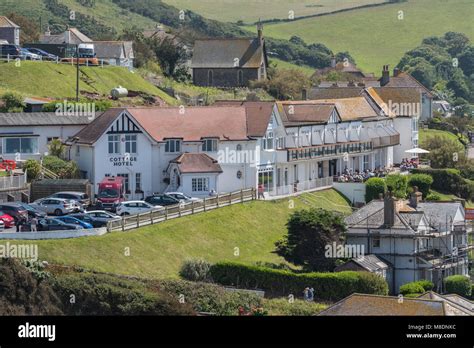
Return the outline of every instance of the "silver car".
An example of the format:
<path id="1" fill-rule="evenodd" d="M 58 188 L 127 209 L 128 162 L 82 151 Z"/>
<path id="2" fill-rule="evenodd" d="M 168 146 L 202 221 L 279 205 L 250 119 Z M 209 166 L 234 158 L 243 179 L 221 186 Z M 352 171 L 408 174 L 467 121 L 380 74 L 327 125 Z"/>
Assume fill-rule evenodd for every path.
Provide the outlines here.
<path id="1" fill-rule="evenodd" d="M 44 212 L 48 214 L 53 214 L 57 216 L 68 214 L 74 212 L 77 208 L 74 201 L 58 198 L 44 198 L 34 201 L 36 202 L 29 204 L 34 208 Z"/>
<path id="2" fill-rule="evenodd" d="M 101 210 L 97 210 L 93 211 L 87 211 L 83 213 L 91 217 L 95 220 L 103 222 L 107 222 L 113 220 L 119 220 L 122 218 L 119 216 L 114 214 L 107 211 Z"/>

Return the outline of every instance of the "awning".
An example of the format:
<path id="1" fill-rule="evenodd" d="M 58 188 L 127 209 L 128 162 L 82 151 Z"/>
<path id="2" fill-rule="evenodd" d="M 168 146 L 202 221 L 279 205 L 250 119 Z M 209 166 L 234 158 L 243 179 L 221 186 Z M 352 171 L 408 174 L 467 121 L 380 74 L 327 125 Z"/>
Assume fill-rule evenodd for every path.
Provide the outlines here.
<path id="1" fill-rule="evenodd" d="M 405 153 L 416 154 L 423 154 L 430 153 L 430 151 L 419 148 L 415 148 L 407 150 L 406 149 Z"/>

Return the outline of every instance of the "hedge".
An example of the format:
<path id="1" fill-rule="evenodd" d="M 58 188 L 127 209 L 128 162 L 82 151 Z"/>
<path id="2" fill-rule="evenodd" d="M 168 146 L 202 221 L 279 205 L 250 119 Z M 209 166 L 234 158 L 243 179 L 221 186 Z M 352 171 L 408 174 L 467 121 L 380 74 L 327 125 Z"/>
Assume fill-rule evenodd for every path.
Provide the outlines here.
<path id="1" fill-rule="evenodd" d="M 435 285 L 431 282 L 427 280 L 421 280 L 419 281 L 418 281 L 407 283 L 401 286 L 400 285 L 399 293 L 405 296 L 407 295 L 420 294 L 420 295 L 424 293 L 433 289 Z"/>
<path id="2" fill-rule="evenodd" d="M 415 169 L 411 171 L 414 174 L 427 174 L 431 176 L 433 180 L 432 188 L 438 191 L 453 194 L 462 198 L 471 200 L 474 196 L 474 182 L 470 180 L 463 178 L 460 174 L 459 170 L 455 169 Z"/>
<path id="3" fill-rule="evenodd" d="M 431 175 L 425 174 L 414 174 L 409 176 L 408 181 L 408 187 L 412 187 L 416 186 L 423 195 L 423 199 L 427 197 L 430 191 L 431 186 L 433 183 L 433 178 Z"/>
<path id="4" fill-rule="evenodd" d="M 223 262 L 212 265 L 211 269 L 211 275 L 215 282 L 225 285 L 248 289 L 260 289 L 264 290 L 271 296 L 287 296 L 292 294 L 296 297 L 301 296 L 306 287 L 313 287 L 315 291 L 314 295 L 316 300 L 327 301 L 336 301 L 344 298 L 354 293 L 360 293 L 384 295 L 388 294 L 388 286 L 385 280 L 381 276 L 366 272 L 357 272 L 349 271 L 345 272 L 323 273 L 296 273 L 285 270 L 272 269 L 261 267 L 230 262 Z"/>
<path id="5" fill-rule="evenodd" d="M 374 199 L 378 199 L 380 195 L 380 194 L 384 194 L 386 190 L 386 183 L 384 179 L 380 178 L 371 178 L 366 181 L 366 194 L 365 198 L 367 203 L 373 200 Z"/>
<path id="6" fill-rule="evenodd" d="M 465 276 L 461 275 L 455 275 L 444 278 L 446 292 L 449 294 L 453 293 L 468 298 L 471 296 L 472 289 L 472 285 L 469 278 Z"/>

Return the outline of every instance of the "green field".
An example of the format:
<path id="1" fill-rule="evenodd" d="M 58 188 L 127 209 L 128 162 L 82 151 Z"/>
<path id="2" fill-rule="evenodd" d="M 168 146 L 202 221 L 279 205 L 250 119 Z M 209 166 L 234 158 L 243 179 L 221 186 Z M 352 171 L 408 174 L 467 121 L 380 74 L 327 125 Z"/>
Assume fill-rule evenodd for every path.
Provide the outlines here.
<path id="1" fill-rule="evenodd" d="M 27 96 L 47 97 L 56 98 L 70 98 L 75 97 L 76 89 L 76 68 L 67 64 L 58 64 L 47 62 L 26 62 L 22 61 L 20 66 L 16 66 L 14 62 L 0 62 L 0 92 L 4 92 L 8 90 L 15 91 Z M 171 104 L 175 103 L 175 100 L 142 78 L 139 74 L 131 72 L 125 68 L 117 67 L 81 67 L 80 91 L 95 93 L 105 96 L 109 95 L 111 89 L 120 85 L 130 90 L 145 92 L 159 97 Z"/>
<path id="2" fill-rule="evenodd" d="M 424 38 L 435 35 L 441 35 L 449 31 L 463 32 L 474 40 L 474 5 L 472 0 L 409 0 L 405 2 L 357 10 L 315 18 L 304 19 L 286 23 L 274 24 L 267 24 L 264 28 L 264 36 L 288 39 L 295 35 L 300 37 L 308 43 L 323 43 L 335 52 L 344 51 L 349 51 L 360 68 L 367 72 L 373 72 L 380 76 L 383 64 L 390 64 L 391 68 L 397 64 L 405 52 L 418 46 Z M 399 11 L 403 11 L 403 20 L 398 19 Z M 253 24 L 247 29 L 255 31 Z"/>
<path id="3" fill-rule="evenodd" d="M 307 0 L 303 1 L 297 0 L 164 0 L 167 4 L 177 7 L 178 9 L 191 10 L 204 16 L 204 17 L 213 19 L 224 22 L 236 22 L 241 20 L 245 23 L 254 23 L 259 20 L 284 19 L 288 19 L 292 10 L 295 18 L 331 12 L 343 9 L 348 9 L 360 6 L 387 2 L 387 0 Z"/>
<path id="4" fill-rule="evenodd" d="M 132 275 L 148 278 L 175 278 L 183 261 L 190 258 L 203 258 L 211 262 L 222 261 L 237 261 L 247 263 L 262 261 L 279 263 L 285 261 L 274 253 L 274 243 L 286 233 L 285 223 L 293 210 L 309 206 L 298 198 L 291 198 L 295 207 L 291 209 L 289 200 L 268 202 L 258 201 L 235 205 L 208 212 L 176 219 L 155 225 L 128 232 L 115 232 L 102 236 L 63 240 L 34 241 L 39 245 L 39 259 L 55 263 L 80 266 L 98 271 Z M 343 196 L 333 190 L 314 193 L 318 197 L 314 206 L 350 213 L 351 209 Z M 125 248 L 130 248 L 130 256 L 125 256 Z M 239 248 L 239 255 L 235 256 L 235 248 Z"/>
<path id="5" fill-rule="evenodd" d="M 459 145 L 459 151 L 464 151 L 464 147 L 457 136 L 450 132 L 440 130 L 430 129 L 420 129 L 419 132 L 419 144 L 421 148 L 424 148 L 427 139 L 431 137 L 439 137 L 451 140 L 457 142 Z"/>
<path id="6" fill-rule="evenodd" d="M 275 58 L 271 57 L 273 58 L 270 58 L 270 64 L 273 64 L 272 63 L 276 64 L 277 69 L 296 69 L 301 71 L 305 74 L 310 77 L 311 76 L 315 73 L 316 69 L 311 67 L 302 65 L 298 65 Z"/>

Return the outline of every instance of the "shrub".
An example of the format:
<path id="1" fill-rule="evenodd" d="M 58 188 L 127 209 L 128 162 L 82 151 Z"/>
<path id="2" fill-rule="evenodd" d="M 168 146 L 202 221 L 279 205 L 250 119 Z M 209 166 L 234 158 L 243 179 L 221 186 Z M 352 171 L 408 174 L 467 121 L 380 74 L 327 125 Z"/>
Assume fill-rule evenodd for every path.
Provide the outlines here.
<path id="1" fill-rule="evenodd" d="M 423 194 L 423 198 L 427 199 L 426 198 L 429 194 L 431 186 L 433 183 L 433 179 L 430 175 L 426 174 L 414 174 L 409 176 L 408 181 L 408 186 L 411 187 L 417 186 L 419 190 Z"/>
<path id="2" fill-rule="evenodd" d="M 472 286 L 469 278 L 465 276 L 461 275 L 455 275 L 444 278 L 446 293 L 452 294 L 450 293 L 456 294 L 468 298 L 471 296 L 472 290 Z"/>
<path id="3" fill-rule="evenodd" d="M 108 275 L 102 275 L 87 273 L 75 273 L 58 276 L 54 279 L 53 285 L 56 292 L 60 298 L 63 304 L 63 310 L 66 315 L 192 315 L 195 313 L 187 303 L 179 303 L 177 299 L 162 291 L 149 289 L 144 283 L 116 277 Z M 74 295 L 74 302 L 71 303 L 71 295 Z"/>
<path id="4" fill-rule="evenodd" d="M 23 167 L 26 171 L 27 173 L 27 177 L 28 181 L 32 181 L 33 180 L 38 179 L 41 173 L 41 164 L 37 161 L 32 159 L 28 159 L 25 163 Z"/>
<path id="5" fill-rule="evenodd" d="M 371 178 L 366 181 L 366 201 L 367 203 L 373 200 L 374 199 L 378 199 L 380 195 L 381 194 L 385 194 L 387 188 L 386 185 L 385 180 L 381 178 Z"/>
<path id="6" fill-rule="evenodd" d="M 24 99 L 20 94 L 13 92 L 7 92 L 0 97 L 3 101 L 4 105 L 1 109 L 0 107 L 0 112 L 23 112 L 24 108 L 26 107 L 26 105 L 23 100 Z"/>
<path id="7" fill-rule="evenodd" d="M 406 198 L 407 188 L 407 176 L 399 174 L 397 174 L 387 175 L 386 180 L 387 190 L 392 192 L 393 196 L 399 198 Z"/>
<path id="8" fill-rule="evenodd" d="M 462 198 L 471 200 L 474 196 L 474 186 L 472 181 L 463 178 L 460 174 L 459 170 L 455 169 L 414 169 L 411 173 L 418 174 L 427 174 L 433 177 L 433 181 L 432 188 L 436 190 L 441 192 L 453 194 L 457 196 Z"/>
<path id="9" fill-rule="evenodd" d="M 238 315 L 238 308 L 242 307 L 248 310 L 262 306 L 262 298 L 251 292 L 241 291 L 229 291 L 216 284 L 191 282 L 182 280 L 162 280 L 155 283 L 158 287 L 175 297 L 183 296 L 184 300 L 192 306 L 195 311 L 200 312 L 212 313 L 216 315 L 230 316 L 231 315 Z"/>
<path id="10" fill-rule="evenodd" d="M 210 273 L 211 264 L 205 260 L 199 259 L 197 260 L 186 260 L 181 267 L 179 274 L 184 279 L 192 281 L 204 282 L 208 282 L 212 281 L 209 273 Z"/>
<path id="11" fill-rule="evenodd" d="M 400 285 L 399 293 L 405 296 L 410 295 L 423 294 L 424 292 L 432 290 L 434 288 L 434 284 L 431 282 L 427 280 L 421 280 L 419 281 L 418 281 L 407 283 L 401 286 Z"/>
<path id="12" fill-rule="evenodd" d="M 223 262 L 215 264 L 211 268 L 211 274 L 214 280 L 219 283 L 225 285 L 232 285 L 240 288 L 253 289 L 263 289 L 272 296 L 287 296 L 292 293 L 295 297 L 301 295 L 305 287 L 313 287 L 315 290 L 315 298 L 319 300 L 337 301 L 355 292 L 373 294 L 387 295 L 388 291 L 388 286 L 384 279 L 377 275 L 366 272 L 309 273 L 295 273 L 283 270 L 270 269 L 261 267 L 244 265 L 231 262 Z"/>
<path id="13" fill-rule="evenodd" d="M 65 161 L 55 156 L 45 156 L 43 159 L 43 163 L 44 167 L 50 170 L 59 176 L 59 178 L 66 179 L 73 178 L 77 178 L 80 176 L 80 172 L 77 163 L 73 161 Z"/>
<path id="14" fill-rule="evenodd" d="M 312 316 L 317 314 L 327 308 L 327 305 L 315 302 L 310 302 L 298 299 L 295 299 L 294 302 L 289 302 L 288 298 L 276 298 L 272 299 L 268 299 L 264 300 L 263 308 L 267 310 L 269 315 L 278 316 Z"/>
<path id="15" fill-rule="evenodd" d="M 441 196 L 439 194 L 433 193 L 431 193 L 427 195 L 426 200 L 427 201 L 439 201 L 441 200 Z"/>

